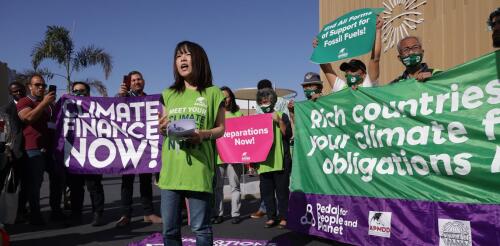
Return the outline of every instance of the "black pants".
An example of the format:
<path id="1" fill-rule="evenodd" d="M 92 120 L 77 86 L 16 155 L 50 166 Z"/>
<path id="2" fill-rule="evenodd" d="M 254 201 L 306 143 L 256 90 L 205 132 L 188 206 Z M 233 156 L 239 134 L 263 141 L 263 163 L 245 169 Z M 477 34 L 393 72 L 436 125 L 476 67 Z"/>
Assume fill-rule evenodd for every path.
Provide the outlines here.
<path id="1" fill-rule="evenodd" d="M 65 173 L 62 167 L 58 166 L 54 160 L 47 154 L 38 150 L 27 150 L 27 162 L 25 166 L 26 167 L 22 182 L 27 183 L 27 195 L 32 216 L 36 216 L 40 215 L 40 190 L 43 179 L 44 171 L 47 171 L 49 175 L 49 186 L 50 190 L 49 197 L 49 202 L 52 212 L 62 212 L 61 206 L 63 186 L 65 177 Z"/>
<path id="2" fill-rule="evenodd" d="M 90 195 L 92 207 L 92 212 L 102 214 L 104 209 L 104 194 L 102 182 L 102 175 L 82 174 L 68 174 L 68 178 L 69 184 L 71 191 L 71 206 L 72 214 L 78 215 L 82 213 L 82 209 L 84 200 L 84 186 L 85 184 Z"/>
<path id="3" fill-rule="evenodd" d="M 276 220 L 279 219 L 287 219 L 287 214 L 289 194 L 289 178 L 290 176 L 288 171 L 273 171 L 275 172 L 270 172 L 259 174 L 260 180 L 260 188 L 261 196 L 264 202 L 266 209 L 268 219 Z M 276 205 L 276 199 L 278 204 Z M 278 211 L 275 209 L 278 208 Z"/>
<path id="4" fill-rule="evenodd" d="M 144 215 L 152 215 L 154 212 L 152 200 L 152 173 L 145 173 L 139 174 L 140 188 L 140 193 L 142 205 L 143 205 Z M 122 178 L 121 194 L 122 208 L 122 216 L 131 217 L 132 213 L 133 191 L 133 186 L 135 177 L 135 173 L 130 175 L 123 175 Z"/>

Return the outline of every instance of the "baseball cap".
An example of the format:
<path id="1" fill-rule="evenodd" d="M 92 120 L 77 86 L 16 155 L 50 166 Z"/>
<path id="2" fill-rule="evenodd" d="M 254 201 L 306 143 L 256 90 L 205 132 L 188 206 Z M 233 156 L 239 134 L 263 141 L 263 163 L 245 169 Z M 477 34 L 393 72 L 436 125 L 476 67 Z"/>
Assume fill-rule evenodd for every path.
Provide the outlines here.
<path id="1" fill-rule="evenodd" d="M 345 62 L 340 65 L 340 70 L 344 72 L 351 71 L 355 71 L 359 69 L 366 73 L 366 67 L 364 63 L 360 60 L 356 59 L 353 59 L 348 62 Z"/>
<path id="2" fill-rule="evenodd" d="M 309 72 L 305 74 L 303 83 L 301 83 L 302 86 L 309 85 L 317 84 L 318 85 L 322 85 L 323 83 L 320 78 L 319 74 L 313 72 Z"/>

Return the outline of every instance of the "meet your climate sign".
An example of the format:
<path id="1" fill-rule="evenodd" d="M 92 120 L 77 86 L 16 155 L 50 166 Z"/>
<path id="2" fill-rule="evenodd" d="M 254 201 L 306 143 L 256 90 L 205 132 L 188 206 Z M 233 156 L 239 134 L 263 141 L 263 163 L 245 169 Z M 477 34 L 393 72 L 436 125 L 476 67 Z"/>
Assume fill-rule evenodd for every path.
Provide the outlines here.
<path id="1" fill-rule="evenodd" d="M 56 148 L 56 158 L 66 166 L 71 173 L 93 174 L 108 173 L 119 173 L 123 174 L 159 172 L 161 167 L 161 156 L 160 152 L 163 139 L 158 130 L 159 125 L 158 116 L 161 112 L 162 108 L 159 102 L 160 95 L 152 95 L 141 97 L 80 97 L 65 95 L 58 102 L 56 133 L 58 140 Z"/>
<path id="2" fill-rule="evenodd" d="M 294 230 L 358 245 L 500 245 L 500 100 L 500 50 L 438 74 L 425 83 L 410 80 L 383 87 L 348 89 L 323 97 L 315 102 L 301 102 L 295 104 L 296 120 L 294 153 L 288 226 Z"/>
<path id="3" fill-rule="evenodd" d="M 320 64 L 326 63 L 358 56 L 365 54 L 371 51 L 374 41 L 376 30 L 376 18 L 378 14 L 383 11 L 383 8 L 365 8 L 350 12 L 325 25 L 317 37 L 318 41 L 318 46 L 314 50 L 310 60 L 315 63 Z"/>

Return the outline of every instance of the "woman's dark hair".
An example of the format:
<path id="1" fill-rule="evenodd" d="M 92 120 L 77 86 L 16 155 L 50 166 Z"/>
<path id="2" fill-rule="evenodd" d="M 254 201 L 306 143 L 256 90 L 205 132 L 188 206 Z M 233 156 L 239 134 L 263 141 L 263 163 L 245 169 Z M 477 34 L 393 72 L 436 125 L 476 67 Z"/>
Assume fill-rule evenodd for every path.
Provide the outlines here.
<path id="1" fill-rule="evenodd" d="M 174 78 L 175 80 L 173 85 L 169 88 L 182 93 L 185 89 L 184 79 L 177 70 L 176 63 L 176 58 L 177 54 L 191 53 L 192 67 L 192 72 L 193 74 L 191 83 L 193 83 L 197 87 L 197 91 L 201 92 L 212 85 L 212 75 L 208 58 L 206 53 L 203 48 L 199 45 L 193 42 L 187 41 L 183 41 L 178 43 L 175 49 L 173 62 Z"/>
<path id="2" fill-rule="evenodd" d="M 84 86 L 87 92 L 87 94 L 90 94 L 90 88 L 89 84 L 86 83 L 81 81 L 76 81 L 72 83 L 71 86 L 71 90 L 72 92 L 75 86 L 76 85 L 80 84 Z"/>
<path id="3" fill-rule="evenodd" d="M 234 94 L 229 87 L 225 86 L 224 86 L 220 88 L 222 91 L 226 91 L 229 95 L 230 99 L 229 107 L 229 111 L 232 113 L 239 111 L 240 107 L 237 105 L 236 100 Z"/>
<path id="4" fill-rule="evenodd" d="M 266 88 L 271 88 L 271 89 L 273 88 L 272 83 L 270 80 L 266 79 L 263 79 L 258 82 L 257 87 L 258 90 Z"/>
<path id="5" fill-rule="evenodd" d="M 268 88 L 264 88 L 257 91 L 256 100 L 256 102 L 259 106 L 259 102 L 263 99 L 268 98 L 271 102 L 271 106 L 275 107 L 273 106 L 276 104 L 277 100 L 277 95 L 273 89 Z"/>

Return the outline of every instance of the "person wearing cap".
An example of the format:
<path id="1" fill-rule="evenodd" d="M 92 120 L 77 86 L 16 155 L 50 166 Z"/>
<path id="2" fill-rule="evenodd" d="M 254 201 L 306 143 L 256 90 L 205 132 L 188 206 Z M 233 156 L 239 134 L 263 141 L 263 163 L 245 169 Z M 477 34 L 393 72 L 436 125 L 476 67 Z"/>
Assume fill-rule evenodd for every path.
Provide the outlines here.
<path id="1" fill-rule="evenodd" d="M 422 62 L 423 60 L 424 51 L 421 43 L 419 38 L 415 36 L 409 36 L 400 40 L 397 45 L 398 53 L 398 59 L 402 62 L 406 69 L 402 74 L 392 81 L 390 82 L 391 84 L 396 83 L 400 81 L 413 78 L 418 81 L 423 82 L 427 80 L 437 73 L 442 71 L 438 69 L 430 68 L 427 64 Z"/>
<path id="2" fill-rule="evenodd" d="M 305 95 L 308 100 L 315 101 L 320 97 L 324 94 L 322 94 L 323 87 L 323 83 L 320 78 L 319 74 L 313 72 L 309 72 L 304 75 L 304 80 L 301 84 Z M 292 100 L 291 99 L 288 105 L 288 109 L 290 113 L 290 117 L 291 125 L 294 126 L 294 101 Z M 293 149 L 294 141 L 294 136 L 291 137 L 290 145 Z"/>
<path id="3" fill-rule="evenodd" d="M 492 13 L 490 13 L 487 23 L 488 24 L 488 28 L 492 31 L 492 37 L 493 47 L 496 48 L 500 48 L 500 8 L 496 8 Z"/>
<path id="4" fill-rule="evenodd" d="M 332 92 L 337 92 L 349 86 L 354 89 L 360 86 L 365 87 L 370 87 L 378 84 L 379 73 L 380 69 L 379 67 L 381 52 L 381 30 L 384 22 L 377 16 L 375 41 L 373 45 L 369 66 L 367 72 L 366 66 L 363 62 L 357 59 L 353 59 L 348 62 L 345 62 L 341 64 L 340 68 L 345 74 L 346 81 L 342 80 L 336 73 L 331 63 L 320 64 L 321 69 L 325 75 L 328 83 L 331 86 Z M 313 41 L 313 48 L 317 48 L 318 43 L 317 37 Z"/>
<path id="5" fill-rule="evenodd" d="M 308 100 L 312 100 L 314 101 L 322 95 L 323 83 L 320 78 L 319 74 L 313 72 L 309 72 L 305 74 L 303 83 L 301 83 L 305 95 Z"/>

